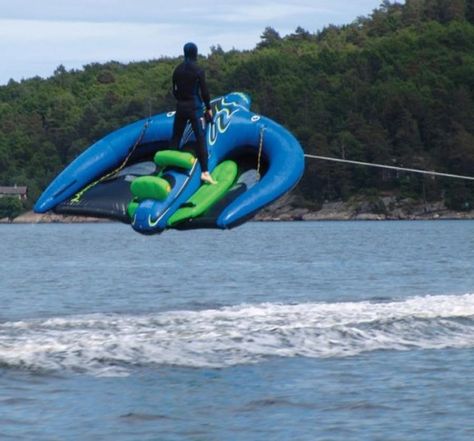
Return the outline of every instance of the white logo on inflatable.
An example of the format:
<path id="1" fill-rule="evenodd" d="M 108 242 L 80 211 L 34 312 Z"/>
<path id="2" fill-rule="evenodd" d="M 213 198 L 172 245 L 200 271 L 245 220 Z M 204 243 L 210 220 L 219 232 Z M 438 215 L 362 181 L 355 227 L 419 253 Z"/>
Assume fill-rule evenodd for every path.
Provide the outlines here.
<path id="1" fill-rule="evenodd" d="M 243 108 L 241 105 L 236 102 L 226 102 L 224 97 L 218 105 L 222 106 L 216 113 L 214 120 L 214 124 L 211 124 L 208 134 L 208 144 L 212 146 L 216 143 L 219 134 L 225 133 L 229 126 L 233 115 Z"/>

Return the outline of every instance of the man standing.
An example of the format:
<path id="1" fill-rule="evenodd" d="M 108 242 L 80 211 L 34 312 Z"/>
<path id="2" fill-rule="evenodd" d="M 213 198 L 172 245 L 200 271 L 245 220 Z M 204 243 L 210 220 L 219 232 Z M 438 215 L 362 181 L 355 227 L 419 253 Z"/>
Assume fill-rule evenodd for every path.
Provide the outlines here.
<path id="1" fill-rule="evenodd" d="M 210 96 L 205 79 L 205 72 L 197 64 L 197 57 L 198 51 L 197 46 L 193 43 L 186 43 L 184 48 L 185 61 L 177 66 L 173 73 L 173 93 L 177 101 L 171 145 L 172 148 L 178 149 L 185 128 L 188 121 L 190 122 L 197 142 L 196 152 L 201 168 L 201 180 L 208 183 L 212 184 L 216 183 L 209 173 L 208 168 L 208 152 L 205 138 L 204 125 L 204 119 L 209 123 L 212 119 L 212 111 L 210 103 Z"/>

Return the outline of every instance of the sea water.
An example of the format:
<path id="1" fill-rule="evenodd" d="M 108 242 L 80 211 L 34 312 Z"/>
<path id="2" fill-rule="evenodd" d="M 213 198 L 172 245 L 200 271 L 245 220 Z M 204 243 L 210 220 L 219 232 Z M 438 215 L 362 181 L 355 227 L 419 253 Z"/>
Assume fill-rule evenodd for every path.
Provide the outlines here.
<path id="1" fill-rule="evenodd" d="M 155 237 L 140 236 L 123 224 L 39 225 L 0 225 L 1 250 L 0 297 L 0 440 L 141 440 L 214 440 L 218 441 L 289 440 L 474 440 L 474 221 L 416 222 L 360 222 L 248 223 L 232 231 L 203 230 L 183 232 L 171 231 Z"/>

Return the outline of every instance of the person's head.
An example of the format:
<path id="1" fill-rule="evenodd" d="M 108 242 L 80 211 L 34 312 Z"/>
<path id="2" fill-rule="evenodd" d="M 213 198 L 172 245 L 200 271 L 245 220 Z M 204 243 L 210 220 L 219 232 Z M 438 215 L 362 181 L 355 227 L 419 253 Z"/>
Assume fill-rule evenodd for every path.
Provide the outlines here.
<path id="1" fill-rule="evenodd" d="M 196 61 L 197 59 L 198 50 L 197 45 L 191 42 L 189 42 L 184 45 L 184 52 L 185 60 L 190 61 Z"/>

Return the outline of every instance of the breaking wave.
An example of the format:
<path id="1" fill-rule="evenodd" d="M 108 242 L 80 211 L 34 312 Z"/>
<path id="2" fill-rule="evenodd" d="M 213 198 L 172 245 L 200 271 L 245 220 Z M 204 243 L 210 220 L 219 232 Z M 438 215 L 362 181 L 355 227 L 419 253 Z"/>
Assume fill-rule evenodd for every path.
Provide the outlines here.
<path id="1" fill-rule="evenodd" d="M 197 311 L 172 311 L 145 315 L 97 314 L 0 323 L 0 366 L 7 368 L 20 368 L 38 371 L 77 371 L 101 376 L 110 375 L 127 375 L 134 366 L 176 365 L 187 367 L 205 367 L 218 368 L 247 363 L 254 363 L 273 357 L 338 357 L 353 356 L 367 351 L 454 348 L 474 348 L 474 293 L 457 296 L 446 295 L 418 297 L 392 302 L 368 302 L 280 304 L 269 303 L 244 305 Z"/>

